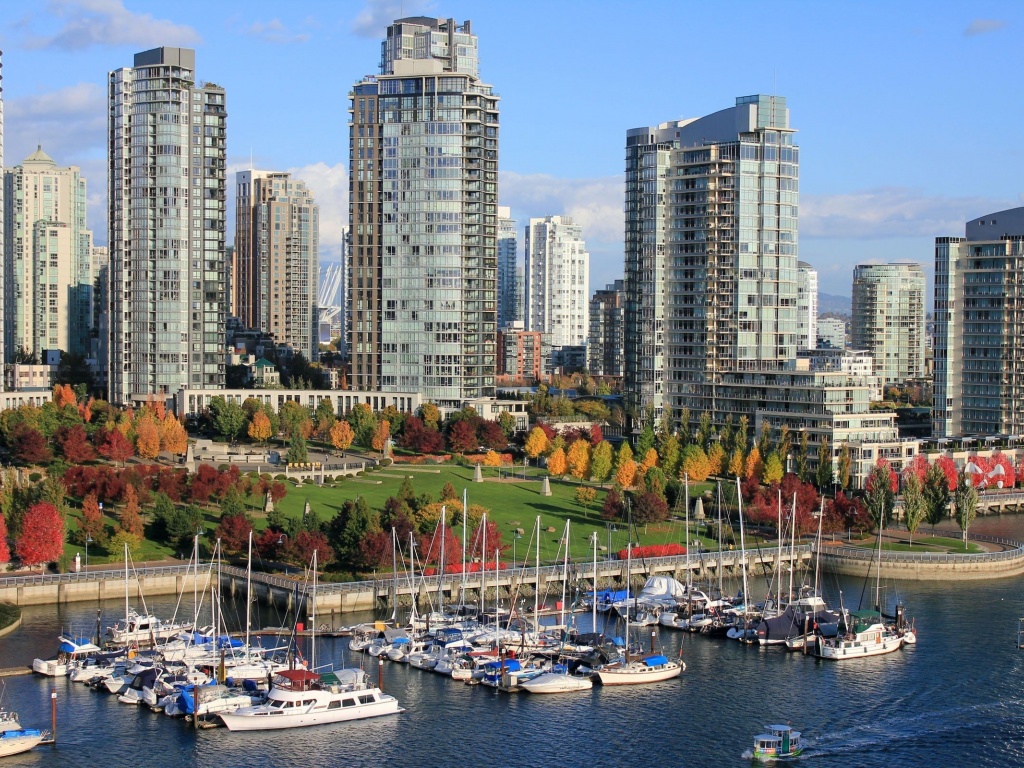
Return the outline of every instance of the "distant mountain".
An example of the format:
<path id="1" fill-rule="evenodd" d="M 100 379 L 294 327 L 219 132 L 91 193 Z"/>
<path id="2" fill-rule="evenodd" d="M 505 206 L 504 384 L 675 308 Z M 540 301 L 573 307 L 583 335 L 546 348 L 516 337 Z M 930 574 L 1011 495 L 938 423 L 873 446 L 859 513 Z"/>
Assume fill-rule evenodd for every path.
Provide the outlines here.
<path id="1" fill-rule="evenodd" d="M 844 315 L 848 316 L 852 314 L 852 298 L 848 296 L 834 295 L 819 291 L 818 298 L 818 314 L 832 313 Z"/>

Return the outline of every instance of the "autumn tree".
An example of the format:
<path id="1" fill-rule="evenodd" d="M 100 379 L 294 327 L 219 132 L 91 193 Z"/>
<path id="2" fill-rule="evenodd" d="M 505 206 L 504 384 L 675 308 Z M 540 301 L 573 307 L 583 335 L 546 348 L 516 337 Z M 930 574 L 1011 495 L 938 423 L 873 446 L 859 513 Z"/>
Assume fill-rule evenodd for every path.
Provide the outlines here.
<path id="1" fill-rule="evenodd" d="M 118 529 L 132 535 L 142 538 L 144 533 L 138 496 L 134 486 L 129 484 L 125 489 L 123 498 L 124 504 L 119 515 Z"/>
<path id="2" fill-rule="evenodd" d="M 188 446 L 188 438 L 186 430 L 180 421 L 173 414 L 167 414 L 160 423 L 160 434 L 162 449 L 174 455 L 180 455 L 186 453 Z"/>
<path id="3" fill-rule="evenodd" d="M 633 506 L 633 520 L 639 524 L 665 521 L 668 517 L 669 511 L 667 501 L 656 493 L 646 492 L 638 496 Z"/>
<path id="4" fill-rule="evenodd" d="M 709 464 L 710 475 L 721 475 L 725 473 L 727 469 L 726 453 L 720 443 L 717 442 L 712 444 L 707 453 Z M 676 471 L 673 476 L 678 475 Z"/>
<path id="5" fill-rule="evenodd" d="M 13 454 L 20 464 L 28 466 L 49 464 L 53 457 L 53 453 L 48 446 L 45 438 L 41 432 L 25 423 L 21 423 L 15 430 L 13 436 Z"/>
<path id="6" fill-rule="evenodd" d="M 56 384 L 53 390 L 52 400 L 59 410 L 69 405 L 77 407 L 77 399 L 73 390 L 69 384 Z"/>
<path id="7" fill-rule="evenodd" d="M 681 475 L 687 475 L 691 481 L 700 482 L 706 480 L 709 475 L 711 470 L 710 463 L 706 454 L 698 443 L 692 443 L 684 448 L 682 452 L 682 458 L 680 470 Z"/>
<path id="8" fill-rule="evenodd" d="M 633 452 L 627 440 L 623 440 L 620 445 L 616 455 L 613 469 L 613 473 L 617 475 L 620 469 L 628 462 L 634 462 Z"/>
<path id="9" fill-rule="evenodd" d="M 115 429 L 107 432 L 99 448 L 99 453 L 110 461 L 119 462 L 124 466 L 126 461 L 134 455 L 134 447 L 131 442 L 120 429 Z"/>
<path id="10" fill-rule="evenodd" d="M 140 418 L 137 423 L 135 428 L 136 436 L 136 449 L 139 456 L 145 459 L 154 459 L 159 455 L 160 449 L 160 435 L 157 427 L 151 416 L 147 414 Z"/>
<path id="11" fill-rule="evenodd" d="M 657 466 L 659 458 L 656 449 L 650 446 L 642 455 L 638 470 L 641 474 L 645 474 L 651 468 Z"/>
<path id="12" fill-rule="evenodd" d="M 371 440 L 371 447 L 375 450 L 379 452 L 384 456 L 390 436 L 390 425 L 388 421 L 381 419 L 378 423 Z"/>
<path id="13" fill-rule="evenodd" d="M 600 483 L 604 483 L 610 476 L 612 471 L 613 457 L 613 449 L 609 442 L 603 440 L 593 448 L 591 460 L 591 473 L 594 479 Z"/>
<path id="14" fill-rule="evenodd" d="M 833 463 L 832 454 L 827 437 L 823 436 L 822 437 L 818 453 L 818 465 L 815 476 L 816 484 L 819 490 L 824 493 L 828 486 L 832 485 L 833 481 Z"/>
<path id="15" fill-rule="evenodd" d="M 261 410 L 254 413 L 250 422 L 247 433 L 250 438 L 258 443 L 266 442 L 272 435 L 270 418 Z"/>
<path id="16" fill-rule="evenodd" d="M 770 485 L 774 483 L 781 482 L 784 472 L 781 460 L 778 453 L 774 451 L 769 456 L 767 462 L 765 462 L 762 478 L 763 482 Z"/>
<path id="17" fill-rule="evenodd" d="M 58 560 L 62 556 L 65 532 L 64 521 L 56 506 L 47 502 L 37 502 L 29 507 L 24 515 L 19 536 L 16 542 L 16 553 L 20 560 L 27 565 L 37 565 Z"/>
<path id="18" fill-rule="evenodd" d="M 879 528 L 884 528 L 893 511 L 896 495 L 890 479 L 891 469 L 888 462 L 880 458 L 873 467 L 866 481 L 865 487 L 866 491 L 865 501 L 873 524 Z"/>
<path id="19" fill-rule="evenodd" d="M 82 464 L 96 460 L 96 451 L 89 441 L 84 425 L 77 424 L 62 431 L 58 438 L 62 454 L 67 461 L 73 464 Z"/>
<path id="20" fill-rule="evenodd" d="M 710 414 L 706 411 L 701 413 L 699 418 L 697 431 L 695 437 L 695 441 L 702 449 L 706 451 L 710 442 L 712 434 L 712 423 Z"/>
<path id="21" fill-rule="evenodd" d="M 678 474 L 681 448 L 678 438 L 673 434 L 669 434 L 661 442 L 658 450 L 658 454 L 661 466 L 667 476 L 674 477 Z"/>
<path id="22" fill-rule="evenodd" d="M 748 478 L 753 478 L 760 481 L 762 477 L 764 466 L 762 460 L 762 455 L 758 445 L 754 445 L 746 459 L 744 467 L 744 477 Z"/>
<path id="23" fill-rule="evenodd" d="M 595 500 L 598 492 L 593 487 L 580 485 L 576 490 L 575 497 L 576 502 L 583 506 L 589 517 L 589 507 Z"/>
<path id="24" fill-rule="evenodd" d="M 245 552 L 248 546 L 249 535 L 253 530 L 252 522 L 246 513 L 237 512 L 222 515 L 220 522 L 214 532 L 214 536 L 221 541 L 224 551 L 230 554 L 236 554 Z"/>
<path id="25" fill-rule="evenodd" d="M 847 442 L 843 442 L 841 447 L 837 465 L 837 480 L 839 487 L 845 490 L 849 489 L 851 480 L 851 474 L 852 460 L 849 446 Z"/>
<path id="26" fill-rule="evenodd" d="M 591 453 L 589 441 L 582 439 L 577 439 L 571 445 L 567 457 L 568 466 L 570 474 L 582 483 L 584 479 L 589 479 L 591 467 Z"/>
<path id="27" fill-rule="evenodd" d="M 9 563 L 11 558 L 10 551 L 8 544 L 8 533 L 5 516 L 0 512 L 0 564 Z"/>
<path id="28" fill-rule="evenodd" d="M 558 448 L 548 457 L 547 468 L 550 474 L 556 477 L 561 477 L 567 472 L 568 468 L 567 458 L 565 452 L 562 448 Z"/>
<path id="29" fill-rule="evenodd" d="M 637 475 L 638 466 L 632 458 L 626 458 L 623 462 L 619 464 L 615 472 L 614 479 L 615 483 L 623 488 L 628 488 L 632 486 Z"/>
<path id="30" fill-rule="evenodd" d="M 422 405 L 420 409 L 420 417 L 423 421 L 425 426 L 430 429 L 439 430 L 441 418 L 440 412 L 437 406 L 433 403 L 428 402 Z"/>
<path id="31" fill-rule="evenodd" d="M 915 472 L 904 473 L 903 490 L 902 497 L 904 522 L 910 535 L 910 545 L 912 546 L 914 534 L 925 517 L 927 510 L 927 505 L 924 493 L 923 483 Z"/>
<path id="32" fill-rule="evenodd" d="M 81 520 L 79 526 L 83 540 L 90 538 L 99 542 L 104 529 L 101 509 L 99 509 L 97 494 L 90 493 L 83 499 Z"/>
<path id="33" fill-rule="evenodd" d="M 453 424 L 449 430 L 447 439 L 449 449 L 455 453 L 462 454 L 468 453 L 474 451 L 478 444 L 476 436 L 476 431 L 468 420 L 460 420 Z"/>
<path id="34" fill-rule="evenodd" d="M 804 481 L 809 481 L 808 463 L 809 455 L 809 437 L 806 430 L 801 430 L 798 446 L 795 457 L 795 468 L 797 476 Z"/>
<path id="35" fill-rule="evenodd" d="M 354 433 L 347 421 L 339 420 L 330 428 L 329 437 L 331 445 L 337 450 L 343 453 L 347 451 L 351 445 L 354 439 Z"/>
<path id="36" fill-rule="evenodd" d="M 496 468 L 501 466 L 501 456 L 495 450 L 488 450 L 485 455 L 483 461 L 484 466 Z"/>
<path id="37" fill-rule="evenodd" d="M 535 459 L 544 454 L 547 450 L 549 440 L 544 431 L 538 426 L 531 430 L 525 442 L 524 449 L 526 453 L 530 458 Z"/>
<path id="38" fill-rule="evenodd" d="M 744 455 L 741 449 L 736 449 L 732 454 L 728 463 L 727 471 L 730 476 L 736 477 L 740 477 L 744 475 L 745 469 Z"/>

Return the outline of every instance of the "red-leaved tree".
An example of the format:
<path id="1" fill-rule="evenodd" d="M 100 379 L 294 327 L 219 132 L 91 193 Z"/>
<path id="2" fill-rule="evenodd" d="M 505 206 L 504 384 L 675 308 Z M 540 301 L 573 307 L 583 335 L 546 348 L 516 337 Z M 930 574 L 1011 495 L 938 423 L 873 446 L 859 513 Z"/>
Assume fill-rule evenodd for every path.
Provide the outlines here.
<path id="1" fill-rule="evenodd" d="M 215 537 L 221 541 L 224 551 L 233 554 L 245 552 L 248 546 L 248 537 L 253 528 L 251 522 L 245 512 L 223 516 L 215 531 Z"/>
<path id="2" fill-rule="evenodd" d="M 81 532 L 84 537 L 98 540 L 103 530 L 103 525 L 102 514 L 99 508 L 97 495 L 94 493 L 89 493 L 84 499 L 82 505 L 82 515 L 80 525 Z"/>
<path id="3" fill-rule="evenodd" d="M 37 502 L 28 508 L 23 518 L 21 534 L 16 543 L 16 554 L 25 565 L 38 565 L 59 559 L 63 551 L 64 537 L 64 522 L 57 508 L 49 502 Z"/>
<path id="4" fill-rule="evenodd" d="M 58 429 L 57 440 L 60 445 L 62 453 L 67 461 L 73 464 L 80 464 L 96 460 L 96 451 L 88 439 L 87 433 L 80 423 L 67 428 Z"/>
<path id="5" fill-rule="evenodd" d="M 951 492 L 955 490 L 958 483 L 959 475 L 959 471 L 954 460 L 946 456 L 940 456 L 935 462 L 942 470 L 946 478 L 948 487 Z"/>
<path id="6" fill-rule="evenodd" d="M 134 455 L 134 447 L 131 441 L 119 429 L 113 429 L 105 433 L 99 447 L 99 454 L 113 462 L 120 462 L 123 468 L 126 461 Z"/>
<path id="7" fill-rule="evenodd" d="M 306 530 L 301 530 L 289 544 L 289 555 L 292 560 L 302 564 L 309 564 L 312 560 L 313 552 L 317 551 L 318 568 L 322 568 L 334 560 L 334 553 L 328 542 L 327 537 L 320 531 L 311 532 Z"/>
<path id="8" fill-rule="evenodd" d="M 448 446 L 451 451 L 462 454 L 474 451 L 478 444 L 475 430 L 468 420 L 462 420 L 454 424 L 451 428 L 448 435 Z"/>
<path id="9" fill-rule="evenodd" d="M 10 562 L 10 552 L 7 541 L 8 537 L 8 532 L 5 517 L 1 512 L 0 514 L 0 563 L 6 563 Z"/>
<path id="10" fill-rule="evenodd" d="M 41 432 L 23 423 L 16 428 L 13 435 L 13 452 L 16 459 L 23 465 L 42 465 L 47 464 L 53 459 L 53 454 Z"/>

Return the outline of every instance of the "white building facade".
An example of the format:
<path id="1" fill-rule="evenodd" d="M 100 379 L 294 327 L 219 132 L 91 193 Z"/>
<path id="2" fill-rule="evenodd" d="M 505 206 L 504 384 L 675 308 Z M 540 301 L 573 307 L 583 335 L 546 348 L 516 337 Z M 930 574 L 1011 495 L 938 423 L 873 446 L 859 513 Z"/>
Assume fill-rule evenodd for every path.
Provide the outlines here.
<path id="1" fill-rule="evenodd" d="M 582 228 L 568 216 L 550 216 L 542 218 L 530 218 L 525 237 L 526 331 L 538 331 L 548 336 L 552 347 L 575 346 L 586 345 L 589 332 L 589 254 L 582 236 Z"/>

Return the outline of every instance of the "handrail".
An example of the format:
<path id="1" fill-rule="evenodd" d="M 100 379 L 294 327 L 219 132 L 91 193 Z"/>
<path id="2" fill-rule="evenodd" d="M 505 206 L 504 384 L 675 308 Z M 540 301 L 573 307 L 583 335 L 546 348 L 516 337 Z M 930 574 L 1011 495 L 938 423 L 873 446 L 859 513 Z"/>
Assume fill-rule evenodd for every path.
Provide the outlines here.
<path id="1" fill-rule="evenodd" d="M 900 552 L 863 548 L 822 545 L 818 551 L 821 555 L 832 556 L 861 561 L 877 561 L 880 555 L 882 562 L 897 563 L 930 563 L 934 564 L 953 563 L 975 564 L 985 562 L 1011 561 L 1024 558 L 1024 542 L 981 534 L 968 533 L 967 539 L 997 544 L 1010 548 L 1001 551 L 973 553 L 924 553 Z M 935 533 L 950 535 L 961 536 L 961 532 L 957 531 L 940 530 Z"/>

